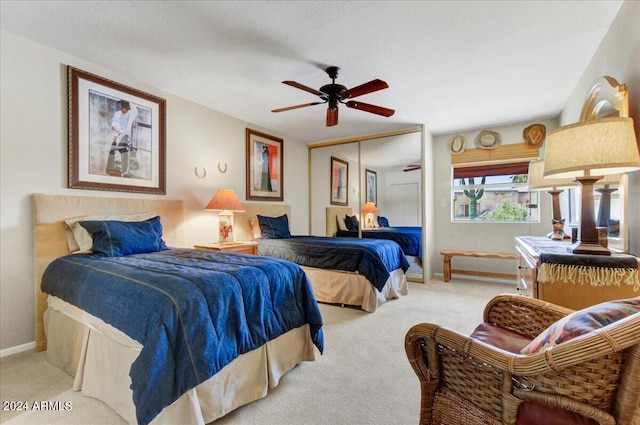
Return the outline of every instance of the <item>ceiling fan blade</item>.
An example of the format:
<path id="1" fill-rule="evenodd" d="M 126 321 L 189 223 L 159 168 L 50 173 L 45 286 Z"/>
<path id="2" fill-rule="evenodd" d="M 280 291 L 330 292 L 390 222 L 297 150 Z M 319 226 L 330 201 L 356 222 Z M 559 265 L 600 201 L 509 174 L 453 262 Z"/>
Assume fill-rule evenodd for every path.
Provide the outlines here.
<path id="1" fill-rule="evenodd" d="M 412 167 L 406 167 L 404 170 L 403 168 L 403 172 L 407 172 L 421 169 L 421 166 L 416 166 Z"/>
<path id="2" fill-rule="evenodd" d="M 340 95 L 343 99 L 352 98 L 373 92 L 388 88 L 388 84 L 384 81 L 377 79 L 373 80 L 363 84 L 347 90 L 340 93 Z"/>
<path id="3" fill-rule="evenodd" d="M 365 103 L 356 101 L 350 101 L 345 103 L 347 107 L 356 109 L 372 113 L 383 116 L 388 117 L 392 116 L 395 112 L 395 110 L 375 105 Z"/>
<path id="4" fill-rule="evenodd" d="M 338 124 L 338 108 L 334 108 L 333 110 L 329 107 L 327 108 L 326 121 L 326 125 L 327 127 L 332 126 L 334 126 Z"/>
<path id="5" fill-rule="evenodd" d="M 283 85 L 284 84 L 303 90 L 311 93 L 318 96 L 322 96 L 325 95 L 321 92 L 317 90 L 301 84 L 294 81 L 283 81 Z"/>
<path id="6" fill-rule="evenodd" d="M 308 103 L 291 106 L 272 110 L 271 112 L 280 112 L 287 111 L 300 108 L 316 105 L 325 103 L 327 102 L 310 102 L 312 103 Z"/>

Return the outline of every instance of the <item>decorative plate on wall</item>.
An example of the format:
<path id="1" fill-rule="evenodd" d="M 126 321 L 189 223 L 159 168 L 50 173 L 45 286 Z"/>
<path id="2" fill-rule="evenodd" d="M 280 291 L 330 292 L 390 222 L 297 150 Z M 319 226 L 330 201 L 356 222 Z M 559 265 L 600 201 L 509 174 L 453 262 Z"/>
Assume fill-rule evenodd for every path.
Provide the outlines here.
<path id="1" fill-rule="evenodd" d="M 494 149 L 501 145 L 501 141 L 500 134 L 496 132 L 487 130 L 482 130 L 478 135 L 475 140 L 475 144 L 477 148 L 482 149 Z"/>
<path id="2" fill-rule="evenodd" d="M 542 124 L 536 123 L 538 124 L 533 124 L 527 127 L 523 130 L 523 137 L 526 144 L 531 147 L 537 147 L 541 146 L 544 141 L 546 137 L 546 127 Z"/>
<path id="3" fill-rule="evenodd" d="M 465 144 L 465 137 L 461 135 L 455 135 L 450 138 L 448 143 L 450 152 L 452 154 L 459 154 L 463 152 L 464 152 Z"/>

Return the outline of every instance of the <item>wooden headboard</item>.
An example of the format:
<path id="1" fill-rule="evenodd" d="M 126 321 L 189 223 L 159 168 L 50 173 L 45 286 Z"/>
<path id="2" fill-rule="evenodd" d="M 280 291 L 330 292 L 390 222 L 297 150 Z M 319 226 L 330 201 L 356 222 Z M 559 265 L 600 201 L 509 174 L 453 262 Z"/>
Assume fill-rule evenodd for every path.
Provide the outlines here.
<path id="1" fill-rule="evenodd" d="M 167 200 L 89 197 L 48 195 L 35 194 L 33 200 L 34 275 L 35 329 L 36 351 L 42 351 L 46 349 L 46 340 L 44 332 L 43 314 L 47 307 L 47 295 L 41 292 L 40 287 L 42 276 L 47 266 L 55 259 L 70 253 L 67 243 L 64 220 L 69 218 L 90 215 L 129 214 L 149 211 L 153 211 L 160 216 L 163 229 L 163 238 L 169 246 L 180 247 L 186 247 L 184 227 L 184 204 L 182 200 Z"/>
<path id="2" fill-rule="evenodd" d="M 353 215 L 352 209 L 348 207 L 326 207 L 326 236 L 334 237 L 338 231 L 337 218 L 339 216 Z"/>
<path id="3" fill-rule="evenodd" d="M 255 217 L 259 214 L 263 216 L 274 217 L 278 217 L 282 215 L 287 214 L 290 223 L 291 221 L 291 215 L 290 206 L 285 204 L 255 203 L 245 203 L 243 205 L 245 209 L 245 212 L 234 213 L 234 239 L 237 241 L 249 241 L 253 239 L 249 221 L 250 218 Z"/>

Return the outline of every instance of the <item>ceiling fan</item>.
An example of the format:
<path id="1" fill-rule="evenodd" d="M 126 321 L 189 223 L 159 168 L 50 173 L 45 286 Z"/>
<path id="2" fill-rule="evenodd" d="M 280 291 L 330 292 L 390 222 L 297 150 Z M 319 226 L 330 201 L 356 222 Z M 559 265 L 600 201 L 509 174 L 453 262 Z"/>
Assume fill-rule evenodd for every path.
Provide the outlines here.
<path id="1" fill-rule="evenodd" d="M 422 169 L 421 168 L 421 164 L 417 163 L 413 163 L 415 164 L 409 164 L 401 171 L 406 172 Z"/>
<path id="2" fill-rule="evenodd" d="M 382 80 L 376 79 L 355 87 L 348 89 L 345 86 L 334 83 L 341 68 L 335 66 L 331 66 L 325 69 L 333 83 L 322 86 L 318 91 L 314 89 L 293 81 L 283 81 L 284 84 L 306 91 L 319 96 L 322 101 L 308 103 L 271 110 L 274 112 L 281 112 L 321 104 L 328 103 L 326 118 L 326 126 L 334 126 L 338 124 L 338 104 L 343 102 L 347 107 L 387 117 L 392 116 L 396 110 L 352 100 L 353 98 L 384 89 L 388 88 L 388 84 Z"/>

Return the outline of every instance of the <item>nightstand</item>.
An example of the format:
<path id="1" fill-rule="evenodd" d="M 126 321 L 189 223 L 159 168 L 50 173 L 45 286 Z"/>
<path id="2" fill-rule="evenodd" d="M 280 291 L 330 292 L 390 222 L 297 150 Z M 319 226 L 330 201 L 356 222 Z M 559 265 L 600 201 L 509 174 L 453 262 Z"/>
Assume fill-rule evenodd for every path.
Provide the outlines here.
<path id="1" fill-rule="evenodd" d="M 247 242 L 235 242 L 217 243 L 213 243 L 194 245 L 194 248 L 199 249 L 219 251 L 230 252 L 236 252 L 250 254 L 254 255 L 258 255 L 258 246 L 257 242 L 249 241 Z"/>

